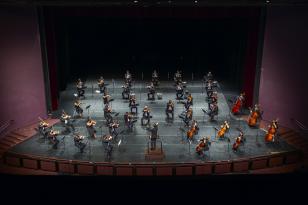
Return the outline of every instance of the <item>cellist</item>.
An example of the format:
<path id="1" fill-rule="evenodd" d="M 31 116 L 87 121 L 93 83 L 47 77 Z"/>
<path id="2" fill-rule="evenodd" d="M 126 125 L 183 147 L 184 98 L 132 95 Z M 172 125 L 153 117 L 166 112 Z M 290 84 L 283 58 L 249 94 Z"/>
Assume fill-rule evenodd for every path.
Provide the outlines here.
<path id="1" fill-rule="evenodd" d="M 255 104 L 254 109 L 250 109 L 250 114 L 248 120 L 248 124 L 250 127 L 254 127 L 258 124 L 260 119 L 262 119 L 262 117 L 263 111 L 260 110 L 260 106 L 257 104 Z"/>
<path id="2" fill-rule="evenodd" d="M 209 139 L 211 138 L 208 137 L 204 137 L 200 139 L 198 145 L 196 147 L 196 152 L 198 155 L 202 155 L 205 153 L 203 152 L 209 150 L 209 145 L 210 147 L 211 143 Z"/>
<path id="3" fill-rule="evenodd" d="M 233 105 L 232 110 L 231 110 L 233 114 L 239 114 L 242 107 L 244 103 L 245 98 L 245 94 L 244 92 L 239 95 L 241 96 L 238 96 L 234 104 Z"/>
<path id="4" fill-rule="evenodd" d="M 189 130 L 187 132 L 187 138 L 191 140 L 194 136 L 195 135 L 198 133 L 199 129 L 198 124 L 196 120 L 193 120 Z"/>
<path id="5" fill-rule="evenodd" d="M 265 136 L 265 141 L 268 142 L 274 142 L 275 140 L 276 134 L 277 136 L 278 124 L 278 119 L 274 120 L 272 120 L 271 125 L 268 126 L 269 128 Z"/>
<path id="6" fill-rule="evenodd" d="M 245 139 L 244 135 L 242 131 L 240 131 L 239 136 L 236 138 L 234 143 L 232 147 L 233 151 L 237 151 L 242 144 L 244 144 L 245 140 Z"/>
<path id="7" fill-rule="evenodd" d="M 224 121 L 224 124 L 220 126 L 220 128 L 217 133 L 217 138 L 218 138 L 220 139 L 225 137 L 225 133 L 230 129 L 229 123 L 226 121 Z"/>

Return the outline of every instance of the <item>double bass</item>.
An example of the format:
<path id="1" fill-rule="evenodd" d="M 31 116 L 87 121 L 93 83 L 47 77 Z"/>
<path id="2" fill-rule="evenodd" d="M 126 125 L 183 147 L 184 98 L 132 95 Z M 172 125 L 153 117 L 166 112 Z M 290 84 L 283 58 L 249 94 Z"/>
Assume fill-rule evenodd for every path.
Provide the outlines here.
<path id="1" fill-rule="evenodd" d="M 245 93 L 241 93 L 240 96 L 238 96 L 234 104 L 233 105 L 232 110 L 231 110 L 233 114 L 235 114 L 239 113 L 241 108 L 242 108 L 243 104 L 245 97 L 244 99 Z"/>
<path id="2" fill-rule="evenodd" d="M 223 138 L 225 134 L 229 129 L 230 127 L 227 121 L 224 121 L 224 122 L 223 126 L 222 124 L 220 130 L 218 130 L 217 134 L 217 138 Z"/>
<path id="3" fill-rule="evenodd" d="M 254 110 L 251 110 L 250 108 L 250 114 L 248 120 L 248 125 L 252 127 L 255 127 L 256 126 L 258 121 L 262 116 L 262 112 L 260 110 L 259 105 L 256 104 L 254 108 Z"/>
<path id="4" fill-rule="evenodd" d="M 271 124 L 270 126 L 269 124 L 269 129 L 268 129 L 266 134 L 265 137 L 265 141 L 268 142 L 273 142 L 275 139 L 276 133 L 277 135 L 278 125 L 278 119 L 274 120 L 273 120 Z"/>
<path id="5" fill-rule="evenodd" d="M 241 144 L 243 144 L 245 141 L 244 135 L 242 131 L 240 131 L 240 133 L 238 137 L 236 139 L 232 147 L 233 150 L 236 151 L 237 151 Z"/>

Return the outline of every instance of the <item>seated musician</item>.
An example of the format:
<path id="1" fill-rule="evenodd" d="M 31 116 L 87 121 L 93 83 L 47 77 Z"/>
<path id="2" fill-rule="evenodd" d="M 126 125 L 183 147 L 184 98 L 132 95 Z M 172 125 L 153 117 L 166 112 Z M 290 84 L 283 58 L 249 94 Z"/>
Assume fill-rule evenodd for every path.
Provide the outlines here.
<path id="1" fill-rule="evenodd" d="M 176 85 L 182 82 L 182 76 L 181 71 L 177 70 L 174 76 L 174 81 Z"/>
<path id="2" fill-rule="evenodd" d="M 76 100 L 74 103 L 75 110 L 79 117 L 82 117 L 83 113 L 83 108 L 82 110 L 81 104 L 82 104 L 80 100 Z"/>
<path id="3" fill-rule="evenodd" d="M 187 97 L 187 104 L 192 105 L 193 105 L 193 98 L 190 92 Z"/>
<path id="4" fill-rule="evenodd" d="M 169 100 L 166 107 L 166 112 L 167 118 L 170 118 L 169 114 L 173 115 L 172 116 L 172 120 L 174 117 L 174 102 L 173 104 L 172 100 Z"/>
<path id="5" fill-rule="evenodd" d="M 149 106 L 145 106 L 143 110 L 143 116 L 141 122 L 143 126 L 144 124 L 144 120 L 147 120 L 147 123 L 145 124 L 149 124 L 150 122 L 151 115 L 150 114 L 150 109 L 147 107 Z"/>
<path id="6" fill-rule="evenodd" d="M 69 115 L 63 110 L 62 113 L 60 120 L 61 121 L 63 126 L 64 126 L 66 130 L 64 131 L 68 132 L 72 131 L 70 130 L 71 128 L 74 132 L 75 128 L 71 120 L 71 116 Z"/>
<path id="7" fill-rule="evenodd" d="M 83 97 L 84 99 L 85 95 L 84 97 L 85 90 L 83 89 L 85 88 L 84 84 L 81 80 L 80 77 L 77 81 L 76 85 L 77 89 L 77 92 L 78 98 Z"/>
<path id="8" fill-rule="evenodd" d="M 208 80 L 205 86 L 205 89 L 208 97 L 211 97 L 214 91 L 213 89 L 213 85 L 211 80 Z"/>
<path id="9" fill-rule="evenodd" d="M 53 148 L 56 149 L 57 149 L 57 144 L 58 146 L 59 140 L 57 139 L 57 135 L 58 136 L 60 132 L 58 131 L 53 130 L 53 129 L 52 127 L 48 134 L 48 138 L 51 143 L 53 144 Z"/>
<path id="10" fill-rule="evenodd" d="M 233 151 L 237 151 L 241 145 L 243 145 L 245 141 L 246 140 L 242 131 L 240 131 L 239 136 L 236 138 L 234 143 L 232 147 Z"/>
<path id="11" fill-rule="evenodd" d="M 234 103 L 232 108 L 231 111 L 233 114 L 237 114 L 240 113 L 245 100 L 245 94 L 244 92 L 242 93 L 237 97 L 235 102 Z"/>
<path id="12" fill-rule="evenodd" d="M 262 119 L 262 117 L 263 111 L 261 111 L 260 106 L 257 104 L 256 103 L 253 109 L 248 108 L 250 109 L 250 113 L 248 119 L 248 124 L 250 127 L 254 127 L 258 125 L 260 120 Z"/>
<path id="13" fill-rule="evenodd" d="M 215 116 L 219 115 L 218 114 L 218 103 L 216 102 L 211 103 L 209 104 L 209 108 L 206 112 L 206 114 L 208 114 L 210 118 L 211 121 L 213 121 Z"/>
<path id="14" fill-rule="evenodd" d="M 212 92 L 210 96 L 208 96 L 208 100 L 209 104 L 213 103 L 218 102 L 218 95 L 217 91 L 213 91 L 215 92 Z"/>
<path id="15" fill-rule="evenodd" d="M 211 72 L 208 72 L 206 76 L 204 76 L 205 83 L 206 82 L 210 81 L 208 80 L 213 81 L 213 76 Z"/>
<path id="16" fill-rule="evenodd" d="M 103 76 L 101 76 L 98 80 L 98 85 L 100 92 L 100 93 L 104 93 L 106 88 L 105 85 L 105 84 Z"/>
<path id="17" fill-rule="evenodd" d="M 132 113 L 126 112 L 124 115 L 124 119 L 125 125 L 129 128 L 127 129 L 132 130 L 133 128 L 134 122 L 136 121 L 134 121 Z"/>
<path id="18" fill-rule="evenodd" d="M 210 138 L 208 137 L 204 138 L 206 137 L 204 137 L 199 140 L 199 144 L 196 147 L 196 153 L 199 155 L 204 155 L 204 152 L 209 150 L 209 146 L 211 145 Z"/>
<path id="19" fill-rule="evenodd" d="M 104 104 L 110 104 L 108 103 L 112 101 L 112 100 L 110 95 L 109 95 L 107 90 L 106 89 L 103 95 L 103 100 Z"/>
<path id="20" fill-rule="evenodd" d="M 38 130 L 41 135 L 45 138 L 47 138 L 49 130 L 49 124 L 41 119 L 40 118 L 40 122 L 38 126 Z"/>
<path id="21" fill-rule="evenodd" d="M 96 121 L 92 120 L 89 116 L 86 124 L 86 127 L 88 131 L 89 136 L 95 138 L 96 138 L 96 130 L 94 126 L 96 125 Z"/>
<path id="22" fill-rule="evenodd" d="M 180 83 L 176 85 L 176 98 L 179 99 L 183 99 L 184 92 L 183 85 Z"/>
<path id="23" fill-rule="evenodd" d="M 159 81 L 158 78 L 158 74 L 156 70 L 154 70 L 152 74 L 152 84 L 153 82 L 154 86 L 158 86 Z"/>
<path id="24" fill-rule="evenodd" d="M 108 125 L 109 129 L 109 134 L 114 137 L 117 137 L 118 134 L 117 129 L 119 127 L 119 123 L 114 121 L 113 121 Z"/>
<path id="25" fill-rule="evenodd" d="M 126 84 L 122 86 L 123 89 L 122 94 L 122 98 L 125 99 L 129 99 L 130 91 L 131 93 L 130 87 L 128 83 L 124 83 Z"/>
<path id="26" fill-rule="evenodd" d="M 125 84 L 126 82 L 129 86 L 130 88 L 131 86 L 131 84 L 132 78 L 130 73 L 129 70 L 127 70 L 124 77 L 125 77 Z"/>
<path id="27" fill-rule="evenodd" d="M 155 94 L 156 90 L 155 92 L 155 87 L 152 81 L 150 85 L 151 86 L 147 86 L 148 90 L 148 95 L 147 93 L 148 99 L 149 100 L 154 100 L 155 98 Z"/>
<path id="28" fill-rule="evenodd" d="M 192 108 L 190 108 L 186 111 L 185 112 L 185 116 L 183 120 L 186 126 L 189 126 L 189 122 L 191 121 L 193 116 L 193 112 Z"/>
<path id="29" fill-rule="evenodd" d="M 79 133 L 75 133 L 74 136 L 74 144 L 78 149 L 79 147 L 80 152 L 83 153 L 83 151 L 86 146 L 86 145 L 84 142 L 83 144 L 84 136 L 80 135 Z"/>
<path id="30" fill-rule="evenodd" d="M 136 102 L 136 97 L 134 93 L 130 95 L 129 104 L 129 108 L 130 106 L 131 113 L 133 113 L 137 114 L 138 112 L 138 107 L 137 109 L 138 104 Z"/>
<path id="31" fill-rule="evenodd" d="M 112 109 L 110 105 L 108 104 L 106 104 L 104 108 L 104 117 L 106 120 L 108 125 L 111 121 L 112 122 L 113 119 L 111 113 L 112 113 Z"/>
<path id="32" fill-rule="evenodd" d="M 149 129 L 149 130 L 151 133 L 149 137 L 151 144 L 150 148 L 151 150 L 155 150 L 156 148 L 156 141 L 159 137 L 158 132 L 158 123 L 156 123 L 158 122 L 154 123 L 152 128 Z"/>
<path id="33" fill-rule="evenodd" d="M 195 134 L 198 134 L 199 129 L 198 122 L 196 120 L 192 120 L 191 126 L 195 128 L 196 131 Z"/>

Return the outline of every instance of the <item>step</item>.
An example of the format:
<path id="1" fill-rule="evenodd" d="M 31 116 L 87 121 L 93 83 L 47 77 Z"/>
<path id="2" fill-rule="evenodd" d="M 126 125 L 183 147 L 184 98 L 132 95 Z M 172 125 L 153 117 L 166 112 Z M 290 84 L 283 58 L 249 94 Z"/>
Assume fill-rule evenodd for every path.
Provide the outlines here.
<path id="1" fill-rule="evenodd" d="M 290 133 L 286 135 L 280 135 L 282 138 L 288 140 L 286 139 L 291 139 L 295 137 L 298 137 L 298 134 L 294 132 Z"/>
<path id="2" fill-rule="evenodd" d="M 302 144 L 306 142 L 306 140 L 301 138 L 298 138 L 293 140 L 287 141 L 290 142 L 292 144 L 296 144 L 297 145 Z"/>
<path id="3" fill-rule="evenodd" d="M 11 133 L 8 135 L 6 136 L 12 138 L 13 138 L 17 140 L 22 141 L 25 139 L 23 138 L 22 138 Z"/>
<path id="4" fill-rule="evenodd" d="M 29 136 L 23 135 L 18 133 L 13 131 L 14 132 L 10 132 L 13 134 L 19 136 L 23 138 L 27 138 Z"/>
<path id="5" fill-rule="evenodd" d="M 10 149 L 10 146 L 5 145 L 0 143 L 0 149 L 6 150 Z"/>
<path id="6" fill-rule="evenodd" d="M 5 145 L 9 147 L 11 147 L 15 144 L 10 143 L 6 141 L 2 140 L 1 142 L 0 140 L 0 145 L 3 144 L 1 145 Z"/>
<path id="7" fill-rule="evenodd" d="M 7 137 L 2 138 L 1 141 L 4 140 L 9 142 L 15 144 L 19 143 L 21 141 L 18 141 L 15 139 L 10 138 L 6 136 Z"/>
<path id="8" fill-rule="evenodd" d="M 281 132 L 280 133 L 281 136 L 290 134 L 291 133 L 295 133 L 293 130 L 289 129 L 288 130 Z"/>

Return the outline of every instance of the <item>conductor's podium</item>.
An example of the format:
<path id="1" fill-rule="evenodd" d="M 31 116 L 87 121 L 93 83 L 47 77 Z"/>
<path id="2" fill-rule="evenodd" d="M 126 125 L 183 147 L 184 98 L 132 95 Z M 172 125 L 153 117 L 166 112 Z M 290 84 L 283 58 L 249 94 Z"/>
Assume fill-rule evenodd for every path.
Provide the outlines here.
<path id="1" fill-rule="evenodd" d="M 160 143 L 160 147 L 156 146 L 156 149 L 155 150 L 151 150 L 150 147 L 150 143 L 152 142 L 148 142 L 148 145 L 146 150 L 145 151 L 145 160 L 153 161 L 158 160 L 162 160 L 166 157 L 165 156 L 162 146 L 162 142 L 161 141 L 157 141 L 156 143 Z"/>

